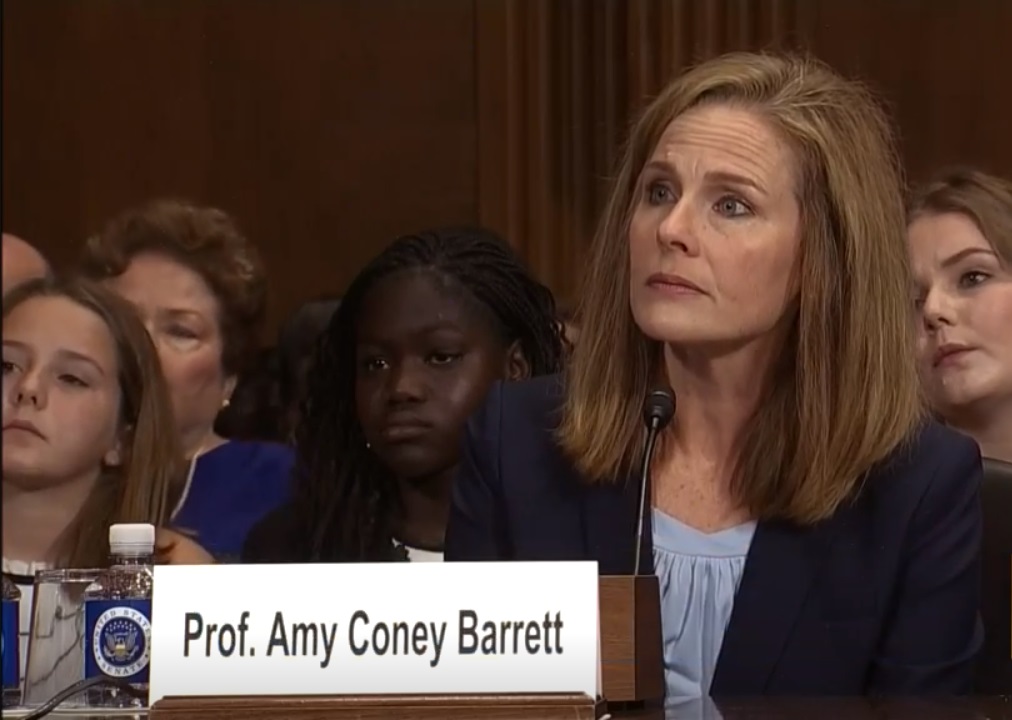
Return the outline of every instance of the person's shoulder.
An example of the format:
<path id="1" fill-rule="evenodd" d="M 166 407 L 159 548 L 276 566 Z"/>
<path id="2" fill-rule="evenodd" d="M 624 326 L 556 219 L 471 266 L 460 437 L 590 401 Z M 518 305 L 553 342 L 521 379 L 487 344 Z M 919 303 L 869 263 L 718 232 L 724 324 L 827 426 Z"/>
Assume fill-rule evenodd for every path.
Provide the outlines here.
<path id="1" fill-rule="evenodd" d="M 583 491 L 574 467 L 557 443 L 556 432 L 564 397 L 562 378 L 556 375 L 502 383 L 493 386 L 483 407 L 469 421 L 453 494 L 453 506 L 447 532 L 446 557 L 451 560 L 544 559 L 554 553 L 556 557 L 582 557 L 583 527 L 581 519 Z"/>
<path id="2" fill-rule="evenodd" d="M 926 496 L 941 498 L 978 492 L 983 467 L 978 446 L 972 439 L 935 421 L 925 421 L 883 462 L 874 469 L 871 488 L 880 498 L 892 505 L 900 504 L 912 508 L 921 504 Z"/>
<path id="3" fill-rule="evenodd" d="M 891 456 L 879 466 L 880 471 L 892 476 L 903 475 L 914 475 L 918 480 L 918 484 L 923 485 L 930 483 L 931 477 L 952 467 L 969 463 L 979 466 L 981 461 L 979 449 L 974 439 L 930 419 L 921 423 L 909 436 L 905 442 L 895 449 Z"/>
<path id="4" fill-rule="evenodd" d="M 496 458 L 496 465 L 504 488 L 523 489 L 521 494 L 527 498 L 531 492 L 550 493 L 562 488 L 568 493 L 574 481 L 575 470 L 558 443 L 557 432 L 562 415 L 564 396 L 564 380 L 562 375 L 549 375 L 518 381 L 499 383 L 495 398 L 490 401 L 493 417 L 489 418 L 482 429 L 486 454 Z"/>
<path id="5" fill-rule="evenodd" d="M 200 458 L 197 468 L 200 479 L 198 486 L 215 489 L 208 491 L 219 496 L 227 496 L 234 505 L 253 509 L 258 517 L 262 514 L 262 510 L 273 509 L 290 497 L 291 478 L 295 460 L 294 450 L 284 445 L 270 442 L 232 440 L 223 444 Z"/>
<path id="6" fill-rule="evenodd" d="M 484 448 L 481 453 L 495 455 L 507 451 L 521 451 L 521 456 L 526 459 L 533 459 L 546 452 L 554 441 L 554 435 L 561 413 L 563 394 L 562 378 L 558 374 L 516 381 L 498 381 L 490 388 L 483 406 L 470 419 L 467 432 L 471 444 Z"/>
<path id="7" fill-rule="evenodd" d="M 295 457 L 294 450 L 290 447 L 279 443 L 259 441 L 232 440 L 219 447 L 221 460 L 229 464 L 240 466 L 246 471 L 264 475 L 279 474 L 287 477 L 294 463 Z"/>
<path id="8" fill-rule="evenodd" d="M 564 381 L 562 374 L 549 374 L 513 381 L 506 381 L 502 382 L 503 392 L 519 402 L 546 407 L 553 407 L 559 404 L 563 399 Z"/>
<path id="9" fill-rule="evenodd" d="M 291 464 L 294 458 L 294 452 L 291 447 L 280 443 L 268 441 L 234 440 L 227 443 L 238 456 L 244 456 L 252 461 L 264 463 Z"/>
<path id="10" fill-rule="evenodd" d="M 511 427 L 529 425 L 543 430 L 555 427 L 558 423 L 558 418 L 564 399 L 564 384 L 562 375 L 554 374 L 517 381 L 504 381 L 497 384 L 494 401 L 501 417 L 506 420 Z"/>

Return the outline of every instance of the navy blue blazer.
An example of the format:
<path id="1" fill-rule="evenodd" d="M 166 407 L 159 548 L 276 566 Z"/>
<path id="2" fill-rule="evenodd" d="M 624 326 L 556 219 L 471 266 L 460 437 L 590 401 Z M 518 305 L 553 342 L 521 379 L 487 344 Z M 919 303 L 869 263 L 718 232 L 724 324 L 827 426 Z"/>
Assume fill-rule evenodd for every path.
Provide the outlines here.
<path id="1" fill-rule="evenodd" d="M 830 695 L 964 693 L 971 691 L 974 660 L 984 641 L 978 615 L 982 526 L 980 499 L 981 459 L 975 442 L 934 423 L 926 424 L 909 445 L 872 471 L 859 498 L 827 521 L 808 528 L 784 522 L 758 523 L 715 671 L 710 695 Z M 594 560 L 603 575 L 631 574 L 634 564 L 637 479 L 611 485 L 584 484 L 552 439 L 561 406 L 561 380 L 556 376 L 494 386 L 484 407 L 469 421 L 446 538 L 445 557 L 451 561 L 522 560 L 539 561 Z M 652 572 L 652 544 L 644 554 L 642 572 Z"/>

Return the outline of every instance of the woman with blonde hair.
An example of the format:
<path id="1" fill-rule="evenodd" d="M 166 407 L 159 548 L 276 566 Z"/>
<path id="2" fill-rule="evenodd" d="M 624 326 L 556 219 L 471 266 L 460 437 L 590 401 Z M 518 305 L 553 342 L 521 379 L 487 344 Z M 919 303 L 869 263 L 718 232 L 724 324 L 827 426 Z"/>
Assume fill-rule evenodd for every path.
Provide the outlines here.
<path id="1" fill-rule="evenodd" d="M 985 457 L 1012 464 L 1012 182 L 971 169 L 950 169 L 914 193 L 910 206 L 909 243 L 917 290 L 916 304 L 921 322 L 919 329 L 919 365 L 930 402 L 947 423 L 976 439 Z"/>
<path id="2" fill-rule="evenodd" d="M 593 247 L 578 319 L 584 329 L 565 376 L 494 387 L 484 409 L 470 423 L 447 536 L 447 560 L 597 560 L 601 574 L 656 573 L 660 579 L 666 690 L 671 701 L 705 695 L 968 692 L 981 639 L 977 619 L 981 526 L 979 500 L 980 455 L 972 442 L 923 418 L 916 372 L 901 180 L 890 124 L 867 90 L 815 61 L 789 56 L 734 54 L 704 63 L 671 82 L 647 108 L 631 135 Z M 660 437 L 649 477 L 643 563 L 634 569 L 640 465 L 647 432 L 641 418 L 645 395 L 657 386 L 670 386 L 677 401 L 674 419 Z"/>

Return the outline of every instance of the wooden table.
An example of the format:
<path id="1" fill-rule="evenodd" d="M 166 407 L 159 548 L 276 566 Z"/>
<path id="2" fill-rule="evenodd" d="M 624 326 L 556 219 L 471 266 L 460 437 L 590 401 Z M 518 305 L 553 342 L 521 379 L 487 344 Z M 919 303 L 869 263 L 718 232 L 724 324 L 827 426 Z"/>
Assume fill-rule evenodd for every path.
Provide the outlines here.
<path id="1" fill-rule="evenodd" d="M 644 710 L 619 712 L 614 715 L 615 720 L 738 720 L 1012 720 L 1012 696 L 998 697 L 973 697 L 946 699 L 911 698 L 907 699 L 825 698 L 761 698 L 714 701 L 693 701 L 664 710 Z"/>
<path id="2" fill-rule="evenodd" d="M 615 720 L 1012 720 L 1012 696 L 941 699 L 881 699 L 871 700 L 863 698 L 763 698 L 715 701 L 691 701 L 667 710 L 635 710 L 615 711 L 611 717 Z M 69 718 L 76 720 L 144 720 L 146 714 L 96 714 L 90 711 L 74 713 L 65 710 L 48 716 L 54 720 Z M 18 717 L 5 711 L 4 717 Z"/>

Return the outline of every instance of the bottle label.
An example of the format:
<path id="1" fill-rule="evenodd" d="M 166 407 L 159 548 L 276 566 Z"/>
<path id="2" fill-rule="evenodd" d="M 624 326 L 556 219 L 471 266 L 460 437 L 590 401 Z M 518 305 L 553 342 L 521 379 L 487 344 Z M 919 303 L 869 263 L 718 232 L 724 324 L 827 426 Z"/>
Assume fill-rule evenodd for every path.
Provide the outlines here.
<path id="1" fill-rule="evenodd" d="M 105 676 L 125 680 L 131 683 L 148 683 L 151 630 L 150 616 L 151 606 L 150 599 L 130 599 L 126 600 L 88 600 L 85 606 L 86 640 L 85 677 Z"/>
<path id="2" fill-rule="evenodd" d="M 15 600 L 2 600 L 2 640 L 0 640 L 0 655 L 2 655 L 2 685 L 4 689 L 17 688 L 20 682 L 19 635 L 19 602 Z"/>

